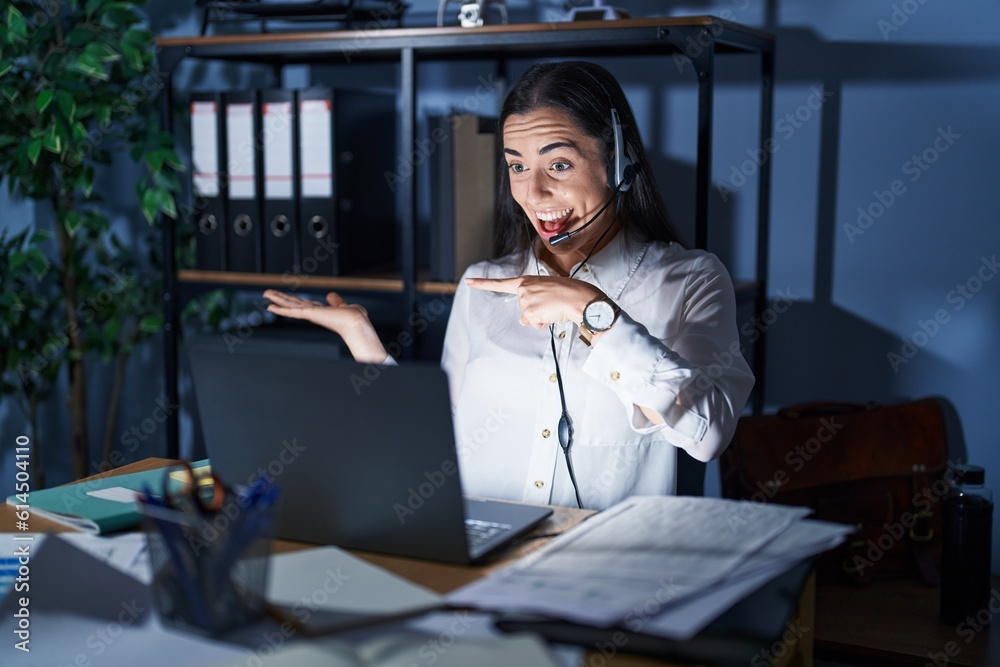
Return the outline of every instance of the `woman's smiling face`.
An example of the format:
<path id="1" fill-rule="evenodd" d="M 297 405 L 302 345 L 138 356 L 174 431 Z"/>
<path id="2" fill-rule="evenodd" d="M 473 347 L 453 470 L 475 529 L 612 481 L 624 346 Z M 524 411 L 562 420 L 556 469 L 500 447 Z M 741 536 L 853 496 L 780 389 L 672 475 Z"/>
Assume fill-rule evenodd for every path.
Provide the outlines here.
<path id="1" fill-rule="evenodd" d="M 584 133 L 564 111 L 551 108 L 542 108 L 526 114 L 509 116 L 503 128 L 503 151 L 507 164 L 511 193 L 543 241 L 544 253 L 564 273 L 584 258 L 614 219 L 614 207 L 608 207 L 594 224 L 565 242 L 552 247 L 548 242 L 554 235 L 580 228 L 590 220 L 612 195 L 608 186 L 607 165 L 600 140 Z M 602 246 L 614 237 L 612 232 L 602 239 Z"/>

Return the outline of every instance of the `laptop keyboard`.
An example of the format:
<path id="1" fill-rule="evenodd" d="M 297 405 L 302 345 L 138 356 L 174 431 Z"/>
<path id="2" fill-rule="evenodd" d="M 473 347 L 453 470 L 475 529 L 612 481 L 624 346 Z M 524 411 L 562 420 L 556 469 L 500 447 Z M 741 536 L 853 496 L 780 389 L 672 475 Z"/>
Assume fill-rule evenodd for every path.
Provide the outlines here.
<path id="1" fill-rule="evenodd" d="M 475 549 L 494 537 L 513 528 L 510 524 L 484 521 L 473 519 L 466 519 L 465 524 L 468 541 L 471 549 Z"/>

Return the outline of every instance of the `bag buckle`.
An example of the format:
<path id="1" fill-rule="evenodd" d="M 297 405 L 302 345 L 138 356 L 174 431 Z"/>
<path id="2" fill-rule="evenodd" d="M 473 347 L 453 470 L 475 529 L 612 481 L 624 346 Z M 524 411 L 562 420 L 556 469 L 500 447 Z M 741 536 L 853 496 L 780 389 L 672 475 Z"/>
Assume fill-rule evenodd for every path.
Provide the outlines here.
<path id="1" fill-rule="evenodd" d="M 910 539 L 919 542 L 924 542 L 932 540 L 934 536 L 934 531 L 930 525 L 930 520 L 934 514 L 928 510 L 924 510 L 914 515 L 916 521 L 913 526 L 909 529 L 909 535 Z"/>

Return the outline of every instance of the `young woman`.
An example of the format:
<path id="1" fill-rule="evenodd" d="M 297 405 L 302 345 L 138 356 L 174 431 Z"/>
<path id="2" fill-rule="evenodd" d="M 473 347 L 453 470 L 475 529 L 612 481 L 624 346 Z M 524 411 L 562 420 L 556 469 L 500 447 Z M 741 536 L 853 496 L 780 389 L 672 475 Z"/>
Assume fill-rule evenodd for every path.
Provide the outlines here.
<path id="1" fill-rule="evenodd" d="M 463 487 L 470 494 L 536 503 L 605 508 L 631 495 L 675 493 L 678 447 L 704 462 L 719 456 L 729 442 L 755 380 L 739 350 L 734 292 L 728 272 L 714 254 L 683 248 L 665 212 L 630 108 L 617 81 L 604 68 L 585 62 L 540 63 L 527 71 L 505 98 L 499 122 L 504 160 L 496 229 L 497 259 L 472 265 L 458 285 L 446 333 L 442 363 L 450 381 Z M 272 313 L 315 322 L 341 335 L 356 361 L 381 363 L 391 362 L 364 310 L 331 293 L 325 305 L 269 290 Z"/>

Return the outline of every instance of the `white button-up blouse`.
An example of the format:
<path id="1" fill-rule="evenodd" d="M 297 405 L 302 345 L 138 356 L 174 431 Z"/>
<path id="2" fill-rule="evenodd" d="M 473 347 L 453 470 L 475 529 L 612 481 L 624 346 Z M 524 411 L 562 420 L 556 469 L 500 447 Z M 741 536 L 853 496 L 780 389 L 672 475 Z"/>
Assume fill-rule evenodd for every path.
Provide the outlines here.
<path id="1" fill-rule="evenodd" d="M 674 494 L 676 486 L 676 448 L 681 447 L 700 460 L 711 460 L 727 447 L 755 380 L 740 352 L 733 287 L 728 271 L 712 253 L 659 242 L 629 242 L 620 233 L 573 276 L 596 285 L 623 309 L 617 322 L 590 347 L 580 340 L 575 322 L 555 325 L 555 347 L 575 436 L 570 454 L 584 507 L 601 510 L 631 495 Z M 458 286 L 446 332 L 442 365 L 449 377 L 463 490 L 468 494 L 535 503 L 576 506 L 575 496 L 557 435 L 561 407 L 549 330 L 520 325 L 517 296 L 467 288 L 464 277 L 506 278 L 523 274 L 515 257 L 471 265 Z M 548 266 L 531 261 L 525 272 L 551 275 Z M 665 424 L 652 423 L 637 406 L 653 409 Z"/>

